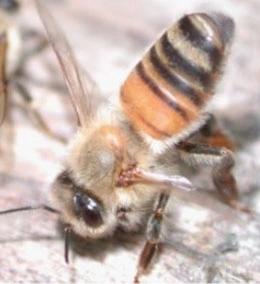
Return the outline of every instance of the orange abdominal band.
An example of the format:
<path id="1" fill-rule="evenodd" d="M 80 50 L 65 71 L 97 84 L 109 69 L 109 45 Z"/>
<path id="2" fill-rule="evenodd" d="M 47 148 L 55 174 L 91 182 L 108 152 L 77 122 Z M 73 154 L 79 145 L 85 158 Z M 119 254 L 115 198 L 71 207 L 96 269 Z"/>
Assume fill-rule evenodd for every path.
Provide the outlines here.
<path id="1" fill-rule="evenodd" d="M 140 75 L 140 69 L 138 73 L 137 71 L 138 66 L 129 76 L 122 87 L 121 92 L 121 101 L 124 111 L 130 120 L 137 129 L 144 132 L 155 139 L 161 140 L 170 137 L 179 133 L 190 124 L 190 114 L 185 112 L 184 108 L 177 105 L 174 97 L 170 98 L 166 98 L 155 82 L 147 80 Z"/>

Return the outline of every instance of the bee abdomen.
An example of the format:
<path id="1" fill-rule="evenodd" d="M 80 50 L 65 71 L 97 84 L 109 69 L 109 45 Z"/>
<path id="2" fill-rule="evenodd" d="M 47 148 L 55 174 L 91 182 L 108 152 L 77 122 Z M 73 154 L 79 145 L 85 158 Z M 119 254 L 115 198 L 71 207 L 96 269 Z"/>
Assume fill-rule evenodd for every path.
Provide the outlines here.
<path id="1" fill-rule="evenodd" d="M 192 14 L 184 17 L 164 33 L 160 39 L 155 43 L 133 70 L 123 85 L 121 91 L 121 101 L 125 112 L 130 120 L 137 129 L 142 131 L 156 139 L 162 139 L 180 134 L 184 130 L 193 122 L 199 118 L 201 111 L 210 98 L 213 92 L 215 84 L 220 74 L 227 48 L 233 35 L 234 25 L 231 19 L 221 14 Z"/>

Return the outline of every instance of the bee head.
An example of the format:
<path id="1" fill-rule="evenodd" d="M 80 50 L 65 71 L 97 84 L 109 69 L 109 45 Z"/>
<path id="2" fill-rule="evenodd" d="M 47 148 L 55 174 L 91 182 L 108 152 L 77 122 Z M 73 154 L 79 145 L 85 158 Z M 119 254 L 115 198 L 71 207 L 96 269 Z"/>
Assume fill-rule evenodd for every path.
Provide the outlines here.
<path id="1" fill-rule="evenodd" d="M 109 126 L 104 126 L 88 136 L 80 133 L 71 150 L 66 166 L 66 170 L 59 175 L 54 183 L 53 194 L 55 205 L 61 213 L 61 216 L 64 222 L 70 224 L 75 232 L 84 237 L 96 238 L 104 236 L 113 232 L 116 225 L 116 197 L 115 188 L 118 174 L 126 155 L 126 142 L 122 133 L 117 128 Z"/>

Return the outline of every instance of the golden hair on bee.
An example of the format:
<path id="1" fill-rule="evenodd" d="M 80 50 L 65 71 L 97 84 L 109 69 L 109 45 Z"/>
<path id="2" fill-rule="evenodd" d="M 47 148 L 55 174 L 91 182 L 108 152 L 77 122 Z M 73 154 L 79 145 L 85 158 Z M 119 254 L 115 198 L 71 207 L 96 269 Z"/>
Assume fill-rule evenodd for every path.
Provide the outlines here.
<path id="1" fill-rule="evenodd" d="M 234 23 L 230 18 L 222 14 L 212 14 L 198 13 L 185 16 L 167 30 L 135 67 L 123 84 L 118 94 L 121 104 L 117 118 L 109 120 L 98 116 L 100 105 L 104 106 L 104 98 L 99 93 L 95 83 L 88 74 L 84 73 L 78 66 L 71 49 L 66 39 L 48 10 L 41 0 L 36 0 L 37 8 L 63 73 L 79 125 L 78 133 L 72 143 L 63 170 L 55 179 L 52 192 L 54 211 L 59 213 L 62 221 L 65 225 L 65 258 L 68 262 L 68 233 L 73 232 L 87 239 L 95 239 L 111 235 L 119 228 L 131 232 L 139 230 L 141 226 L 146 226 L 146 242 L 140 255 L 135 279 L 137 283 L 139 278 L 149 266 L 158 249 L 159 244 L 163 243 L 167 217 L 172 208 L 174 194 L 195 189 L 182 172 L 182 165 L 192 163 L 196 167 L 211 166 L 213 182 L 225 202 L 235 208 L 248 213 L 250 210 L 239 202 L 236 183 L 231 171 L 234 164 L 232 152 L 224 148 L 229 141 L 215 122 L 209 114 L 204 113 L 207 102 L 212 96 L 224 62 L 234 32 Z M 219 147 L 198 143 L 197 136 L 203 136 L 207 131 L 208 135 L 207 140 L 213 135 Z M 151 140 L 168 145 L 156 156 L 150 145 Z M 15 209 L 7 212 L 13 212 L 20 209 Z"/>

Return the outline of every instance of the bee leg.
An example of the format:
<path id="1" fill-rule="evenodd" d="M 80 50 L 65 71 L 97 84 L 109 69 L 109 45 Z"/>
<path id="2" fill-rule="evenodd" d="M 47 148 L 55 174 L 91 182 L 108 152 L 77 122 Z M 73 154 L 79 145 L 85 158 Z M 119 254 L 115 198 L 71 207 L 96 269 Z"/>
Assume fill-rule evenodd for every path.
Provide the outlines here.
<path id="1" fill-rule="evenodd" d="M 24 67 L 30 58 L 38 56 L 40 53 L 44 52 L 49 45 L 48 41 L 44 35 L 36 30 L 30 29 L 23 32 L 23 40 L 26 42 L 30 42 L 30 47 L 28 46 L 27 50 L 23 54 L 21 58 L 18 66 L 13 77 L 25 79 L 31 83 L 38 86 L 48 88 L 53 90 L 54 89 L 58 91 L 62 91 L 66 90 L 62 80 L 57 80 L 60 78 L 55 78 L 54 76 L 47 82 L 44 80 L 30 76 L 24 72 Z M 56 72 L 48 61 L 44 62 L 45 66 L 49 72 Z"/>
<path id="2" fill-rule="evenodd" d="M 217 120 L 214 116 L 214 115 L 209 113 L 208 112 L 206 121 L 204 125 L 190 137 L 194 138 L 191 140 L 192 142 L 196 141 L 196 143 L 205 144 L 210 145 L 216 147 L 224 147 L 232 151 L 234 151 L 236 147 L 233 141 L 232 140 L 219 124 Z"/>
<path id="3" fill-rule="evenodd" d="M 40 53 L 44 51 L 48 46 L 48 42 L 43 34 L 38 32 L 38 31 L 31 29 L 24 31 L 22 37 L 23 35 L 23 40 L 27 42 L 30 42 L 31 46 L 24 52 L 23 56 L 20 61 L 18 72 L 22 70 L 24 65 L 26 63 L 28 59 L 34 56 L 36 56 Z"/>
<path id="4" fill-rule="evenodd" d="M 66 144 L 66 139 L 55 133 L 50 129 L 41 115 L 34 106 L 33 103 L 33 99 L 32 97 L 26 88 L 19 82 L 15 82 L 16 87 L 18 91 L 23 99 L 23 104 L 22 102 L 21 106 L 31 118 L 36 127 L 38 128 L 49 137 L 56 140 L 62 144 Z"/>
<path id="5" fill-rule="evenodd" d="M 160 244 L 161 234 L 161 225 L 163 221 L 164 212 L 168 202 L 170 194 L 165 193 L 161 193 L 156 203 L 155 209 L 148 221 L 146 233 L 146 241 L 142 251 L 140 255 L 136 275 L 134 279 L 134 283 L 139 283 L 139 277 L 145 273 L 149 267 L 157 252 Z"/>
<path id="6" fill-rule="evenodd" d="M 236 181 L 231 171 L 234 165 L 233 153 L 229 150 L 225 148 L 220 148 L 202 144 L 198 144 L 187 142 L 181 142 L 177 147 L 180 151 L 180 156 L 184 161 L 193 166 L 212 166 L 212 174 L 213 182 L 225 203 L 232 207 L 236 209 L 247 213 L 251 213 L 250 209 L 245 206 L 238 201 L 238 193 Z"/>
<path id="7" fill-rule="evenodd" d="M 10 108 L 7 108 L 6 115 L 4 123 L 5 124 L 1 126 L 0 133 L 1 140 L 0 143 L 0 154 L 1 158 L 4 163 L 1 163 L 0 169 L 3 176 L 0 178 L 1 182 L 0 186 L 8 182 L 8 174 L 12 171 L 15 161 L 15 140 L 16 136 L 14 122 L 13 118 L 9 109 Z"/>

